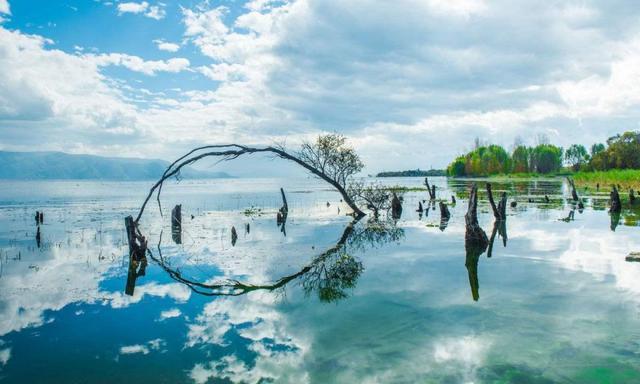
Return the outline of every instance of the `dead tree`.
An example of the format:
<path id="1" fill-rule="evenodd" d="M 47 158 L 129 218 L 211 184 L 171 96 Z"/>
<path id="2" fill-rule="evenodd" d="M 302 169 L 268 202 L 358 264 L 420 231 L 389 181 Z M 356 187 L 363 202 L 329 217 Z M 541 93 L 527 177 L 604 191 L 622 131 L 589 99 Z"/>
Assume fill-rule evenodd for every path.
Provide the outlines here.
<path id="1" fill-rule="evenodd" d="M 485 250 L 488 244 L 488 239 L 486 234 L 483 229 L 479 226 L 477 216 L 478 189 L 476 184 L 474 183 L 471 188 L 469 199 L 468 211 L 465 215 L 465 224 L 466 228 L 465 235 L 465 244 L 469 246 L 476 246 L 484 250 Z"/>
<path id="2" fill-rule="evenodd" d="M 477 190 L 477 184 L 473 183 L 469 198 L 469 203 L 468 210 L 465 216 L 465 246 L 466 256 L 465 265 L 467 269 L 473 300 L 476 301 L 479 299 L 479 284 L 477 271 L 479 256 L 486 251 L 489 242 L 486 234 L 483 229 L 479 226 L 477 216 L 477 203 L 478 199 Z"/>
<path id="3" fill-rule="evenodd" d="M 283 188 L 280 188 L 283 204 L 281 208 L 278 211 L 277 217 L 277 221 L 278 225 L 285 224 L 288 216 L 288 205 L 285 194 Z"/>
<path id="4" fill-rule="evenodd" d="M 436 199 L 436 186 L 434 185 L 430 185 L 428 181 L 428 178 L 425 177 L 425 184 L 430 197 L 430 201 L 431 199 L 432 201 Z"/>
<path id="5" fill-rule="evenodd" d="M 125 227 L 126 229 L 129 248 L 129 256 L 136 260 L 140 260 L 144 258 L 146 254 L 147 246 L 147 240 L 139 232 L 131 215 L 125 218 Z"/>
<path id="6" fill-rule="evenodd" d="M 338 142 L 334 152 L 324 153 L 317 153 L 313 151 L 314 146 L 306 143 L 298 154 L 292 154 L 279 147 L 270 146 L 261 148 L 250 147 L 237 144 L 209 145 L 196 148 L 179 158 L 169 165 L 161 177 L 150 189 L 134 221 L 137 226 L 151 197 L 155 194 L 158 205 L 161 210 L 160 197 L 163 184 L 166 180 L 178 175 L 183 167 L 191 165 L 204 158 L 211 157 L 216 157 L 223 161 L 233 160 L 241 156 L 261 153 L 266 154 L 272 154 L 280 158 L 291 161 L 301 166 L 315 176 L 325 181 L 337 190 L 342 196 L 343 201 L 353 210 L 354 217 L 359 218 L 365 216 L 364 212 L 359 208 L 353 199 L 347 192 L 347 178 L 363 169 L 363 165 L 351 149 L 342 147 L 342 143 Z M 326 135 L 334 138 L 337 135 Z M 339 161 L 345 159 L 344 164 Z"/>
<path id="7" fill-rule="evenodd" d="M 493 197 L 491 184 L 486 182 L 486 188 L 488 196 L 489 201 L 493 211 L 495 219 L 503 221 L 506 220 L 506 212 L 507 196 L 506 192 L 503 192 L 500 200 L 497 207 Z"/>
<path id="8" fill-rule="evenodd" d="M 579 199 L 576 188 L 575 187 L 574 181 L 569 177 L 567 177 L 567 180 L 571 188 L 572 197 L 575 202 L 578 202 L 579 200 Z"/>
<path id="9" fill-rule="evenodd" d="M 571 189 L 572 197 L 574 202 L 577 202 L 577 205 L 580 210 L 584 209 L 584 205 L 583 201 L 579 198 L 577 191 L 575 187 L 575 184 L 572 178 L 568 177 L 567 176 L 567 181 L 569 182 Z"/>
<path id="10" fill-rule="evenodd" d="M 620 213 L 622 208 L 620 198 L 618 191 L 618 190 L 615 185 L 612 186 L 612 190 L 610 193 L 610 208 L 609 212 L 614 213 Z"/>

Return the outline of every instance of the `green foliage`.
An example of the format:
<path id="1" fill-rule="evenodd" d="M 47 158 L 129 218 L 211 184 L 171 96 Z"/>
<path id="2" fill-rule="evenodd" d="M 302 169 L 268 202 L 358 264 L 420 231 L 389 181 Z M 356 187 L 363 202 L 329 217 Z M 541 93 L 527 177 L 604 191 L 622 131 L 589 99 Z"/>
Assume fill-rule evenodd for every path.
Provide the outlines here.
<path id="1" fill-rule="evenodd" d="M 611 137 L 607 140 L 607 148 L 602 144 L 594 144 L 592 147 L 592 154 L 588 169 L 596 171 L 603 171 L 613 169 L 640 169 L 640 132 L 636 131 L 628 131 L 620 135 L 621 134 Z"/>
<path id="2" fill-rule="evenodd" d="M 531 158 L 531 170 L 535 171 L 539 173 L 546 174 L 559 171 L 562 167 L 563 149 L 559 147 L 549 144 L 540 144 L 532 149 Z"/>
<path id="3" fill-rule="evenodd" d="M 572 167 L 574 171 L 578 171 L 581 167 L 589 161 L 590 157 L 588 153 L 586 148 L 582 145 L 577 144 L 573 144 L 566 150 L 565 155 L 565 159 L 568 164 Z"/>
<path id="4" fill-rule="evenodd" d="M 512 157 L 512 172 L 517 173 L 526 173 L 531 172 L 530 163 L 532 149 L 522 145 L 518 145 L 514 150 Z"/>
<path id="5" fill-rule="evenodd" d="M 509 173 L 511 165 L 511 159 L 508 153 L 500 146 L 494 145 L 479 147 L 465 155 L 459 157 L 452 163 L 448 166 L 448 174 L 455 176 L 484 176 L 502 173 Z"/>

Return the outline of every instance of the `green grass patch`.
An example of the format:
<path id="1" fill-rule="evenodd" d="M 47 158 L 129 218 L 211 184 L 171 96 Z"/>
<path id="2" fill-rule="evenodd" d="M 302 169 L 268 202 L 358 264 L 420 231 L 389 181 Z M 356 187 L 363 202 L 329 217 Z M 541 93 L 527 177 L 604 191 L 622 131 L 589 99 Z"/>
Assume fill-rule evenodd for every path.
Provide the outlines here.
<path id="1" fill-rule="evenodd" d="M 578 185 L 585 185 L 594 186 L 599 183 L 601 187 L 607 187 L 613 184 L 618 185 L 625 189 L 632 188 L 636 190 L 640 189 L 640 170 L 634 169 L 625 169 L 623 170 L 613 170 L 589 172 L 578 172 L 573 174 L 572 176 Z"/>

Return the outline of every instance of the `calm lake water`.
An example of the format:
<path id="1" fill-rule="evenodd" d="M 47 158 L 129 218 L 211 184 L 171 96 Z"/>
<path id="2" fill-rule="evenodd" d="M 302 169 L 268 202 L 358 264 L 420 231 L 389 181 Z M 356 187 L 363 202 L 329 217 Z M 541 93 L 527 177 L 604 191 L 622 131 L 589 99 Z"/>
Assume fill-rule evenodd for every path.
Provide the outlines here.
<path id="1" fill-rule="evenodd" d="M 607 212 L 607 191 L 579 191 L 586 199 L 586 209 L 572 213 L 568 187 L 561 179 L 494 183 L 494 194 L 506 190 L 518 207 L 507 207 L 506 239 L 496 234 L 491 255 L 466 255 L 464 243 L 464 218 L 470 181 L 433 178 L 441 198 L 458 197 L 446 229 L 436 208 L 420 216 L 416 211 L 419 201 L 429 198 L 425 190 L 404 193 L 404 211 L 400 220 L 375 223 L 366 218 L 352 224 L 338 194 L 316 179 L 242 179 L 180 182 L 164 188 L 162 217 L 153 200 L 139 224 L 152 250 L 145 271 L 139 271 L 132 296 L 125 294 L 130 267 L 123 217 L 137 213 L 151 182 L 0 182 L 0 382 L 13 383 L 267 383 L 640 383 L 640 263 L 625 262 L 625 256 L 640 249 L 639 213 L 625 209 L 619 221 Z M 276 225 L 276 211 L 281 205 L 280 186 L 287 192 L 290 213 L 284 231 Z M 479 205 L 479 222 L 490 237 L 494 219 L 483 193 Z M 183 225 L 181 233 L 171 233 L 170 210 L 181 202 Z M 423 178 L 379 179 L 389 185 L 421 187 Z M 35 210 L 44 211 L 44 223 L 40 227 L 41 247 L 37 247 Z M 237 244 L 231 245 L 231 226 L 238 230 Z"/>

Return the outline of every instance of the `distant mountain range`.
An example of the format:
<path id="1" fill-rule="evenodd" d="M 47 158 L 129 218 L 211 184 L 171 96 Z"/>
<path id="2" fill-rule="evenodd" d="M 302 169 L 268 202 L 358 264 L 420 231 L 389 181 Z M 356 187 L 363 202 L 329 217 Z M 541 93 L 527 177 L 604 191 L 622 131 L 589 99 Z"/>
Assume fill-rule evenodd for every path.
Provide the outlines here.
<path id="1" fill-rule="evenodd" d="M 89 155 L 78 155 L 59 152 L 12 152 L 0 151 L 0 179 L 24 180 L 59 179 L 82 179 L 89 180 L 93 179 L 126 181 L 156 179 L 160 177 L 170 163 L 162 160 L 108 157 L 104 157 Z M 209 172 L 196 170 L 189 168 L 183 168 L 180 175 L 185 178 L 226 178 L 231 176 L 224 172 Z"/>

